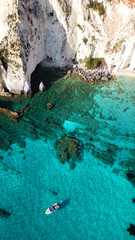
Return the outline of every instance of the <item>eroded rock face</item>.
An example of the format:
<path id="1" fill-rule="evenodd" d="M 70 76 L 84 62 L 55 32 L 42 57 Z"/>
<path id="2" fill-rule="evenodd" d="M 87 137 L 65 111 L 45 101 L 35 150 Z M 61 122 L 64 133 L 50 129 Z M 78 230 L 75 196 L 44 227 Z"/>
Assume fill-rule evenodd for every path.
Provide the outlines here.
<path id="1" fill-rule="evenodd" d="M 0 77 L 3 82 L 3 87 L 11 92 L 28 94 L 31 93 L 31 75 L 38 63 L 39 63 L 44 59 L 51 61 L 58 66 L 72 65 L 74 61 L 80 62 L 90 55 L 94 58 L 97 57 L 104 57 L 109 69 L 111 69 L 115 72 L 127 68 L 133 71 L 135 70 L 135 64 L 134 60 L 135 54 L 135 29 L 134 18 L 135 12 L 134 8 L 130 8 L 131 4 L 126 4 L 125 1 L 103 1 L 98 10 L 96 10 L 86 0 L 58 0 L 6 0 L 0 3 L 0 15 L 1 13 L 0 26 L 1 31 L 0 38 L 0 46 L 1 72 Z M 0 89 L 2 92 L 2 86 Z"/>
<path id="2" fill-rule="evenodd" d="M 10 0 L 12 1 L 6 0 L 4 3 L 4 7 L 2 7 L 3 3 L 0 3 L 0 8 L 2 16 L 1 23 L 3 31 L 1 35 L 0 49 L 1 67 L 1 72 L 4 67 L 5 73 L 1 77 L 4 82 L 4 87 L 12 92 L 19 93 L 23 93 L 27 94 L 31 93 L 31 89 L 30 82 L 31 74 L 34 70 L 36 66 L 44 57 L 45 52 L 44 35 L 45 23 L 44 18 L 44 10 L 43 1 L 36 1 L 32 0 L 26 1 Z"/>
<path id="3" fill-rule="evenodd" d="M 12 1 L 7 0 L 5 1 L 0 3 L 0 10 L 1 18 L 0 27 L 1 31 L 0 42 L 0 56 L 1 62 L 0 66 L 1 70 L 1 80 L 2 78 L 4 88 L 7 89 L 12 92 L 20 93 L 23 89 L 25 76 L 23 70 L 23 64 L 21 56 L 21 54 L 20 37 L 18 33 L 18 24 L 19 20 L 17 10 L 18 3 L 16 0 Z"/>
<path id="4" fill-rule="evenodd" d="M 41 62 L 44 59 L 45 55 L 45 19 L 44 2 L 39 0 L 35 1 L 36 0 L 30 0 L 26 1 L 19 1 L 18 8 L 18 13 L 20 21 L 19 25 L 18 26 L 20 39 L 21 47 L 21 52 L 23 63 L 23 70 L 25 74 L 25 79 L 26 83 L 24 87 L 24 92 L 27 93 L 27 91 L 30 91 L 30 86 L 31 74 L 34 70 L 37 64 Z"/>

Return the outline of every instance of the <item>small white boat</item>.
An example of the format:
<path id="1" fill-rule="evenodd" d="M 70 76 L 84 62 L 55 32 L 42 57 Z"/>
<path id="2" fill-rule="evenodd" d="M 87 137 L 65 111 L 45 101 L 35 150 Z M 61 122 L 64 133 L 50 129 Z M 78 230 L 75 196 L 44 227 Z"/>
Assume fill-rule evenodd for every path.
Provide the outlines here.
<path id="1" fill-rule="evenodd" d="M 57 203 L 56 203 L 51 206 L 46 210 L 45 214 L 50 214 L 59 208 L 59 204 Z"/>

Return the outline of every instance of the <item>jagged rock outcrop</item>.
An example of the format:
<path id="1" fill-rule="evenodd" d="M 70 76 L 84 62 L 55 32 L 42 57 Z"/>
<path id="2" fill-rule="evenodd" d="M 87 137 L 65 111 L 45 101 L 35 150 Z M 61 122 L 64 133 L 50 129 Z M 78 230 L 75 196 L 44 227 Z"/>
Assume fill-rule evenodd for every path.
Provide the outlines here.
<path id="1" fill-rule="evenodd" d="M 39 85 L 39 91 L 43 92 L 45 89 L 45 87 L 42 81 Z"/>
<path id="2" fill-rule="evenodd" d="M 135 70 L 135 64 L 134 60 L 135 54 L 135 26 L 134 19 L 135 11 L 133 7 L 131 9 L 131 0 L 130 4 L 126 4 L 126 1 L 95 1 L 99 5 L 94 5 L 94 1 L 82 0 L 11 0 L 6 0 L 0 3 L 0 12 L 1 16 L 0 23 L 0 28 L 1 32 L 0 37 L 0 57 L 1 61 L 0 70 L 0 91 L 7 90 L 11 92 L 29 94 L 31 91 L 31 75 L 38 63 L 45 59 L 50 61 L 59 66 L 71 65 L 75 62 L 81 62 L 85 61 L 85 58 L 90 56 L 94 57 L 104 57 L 109 69 L 111 69 L 115 72 L 127 68 L 133 71 Z"/>

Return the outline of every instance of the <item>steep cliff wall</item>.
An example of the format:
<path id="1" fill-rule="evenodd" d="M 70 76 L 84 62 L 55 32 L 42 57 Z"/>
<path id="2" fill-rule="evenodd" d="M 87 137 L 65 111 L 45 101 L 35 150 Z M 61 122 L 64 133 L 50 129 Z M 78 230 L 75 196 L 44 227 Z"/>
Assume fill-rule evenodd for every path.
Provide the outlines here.
<path id="1" fill-rule="evenodd" d="M 44 58 L 45 48 L 45 33 L 44 8 L 43 1 L 27 1 L 9 0 L 5 0 L 4 3 L 0 3 L 0 12 L 2 16 L 1 23 L 1 28 L 2 30 L 0 47 L 1 65 L 1 84 L 11 92 L 19 93 L 23 92 L 26 94 L 30 93 L 31 90 L 30 83 L 31 74 L 34 70 L 37 64 Z"/>
<path id="2" fill-rule="evenodd" d="M 29 94 L 31 90 L 31 75 L 37 64 L 41 62 L 44 59 L 48 59 L 60 66 L 74 63 L 74 61 L 81 62 L 87 57 L 91 55 L 93 57 L 104 57 L 109 69 L 112 69 L 114 72 L 120 70 L 127 68 L 132 71 L 135 70 L 135 64 L 134 60 L 135 54 L 135 25 L 134 21 L 135 13 L 133 6 L 127 4 L 123 1 L 100 1 L 95 5 L 89 0 L 20 0 L 5 0 L 4 3 L 0 3 L 0 12 L 1 16 L 0 23 L 0 57 L 1 61 L 0 72 L 0 91 L 4 88 L 12 92 Z"/>
<path id="3" fill-rule="evenodd" d="M 1 61 L 0 66 L 0 83 L 1 89 L 2 91 L 2 87 L 9 89 L 12 91 L 16 91 L 18 88 L 18 92 L 20 92 L 23 87 L 24 83 L 24 80 L 22 68 L 22 61 L 20 53 L 20 39 L 17 30 L 18 17 L 17 12 L 17 1 L 10 0 L 4 0 L 6 1 L 0 3 L 0 13 L 1 17 L 0 24 L 0 57 Z M 16 87 L 17 84 L 17 89 Z"/>

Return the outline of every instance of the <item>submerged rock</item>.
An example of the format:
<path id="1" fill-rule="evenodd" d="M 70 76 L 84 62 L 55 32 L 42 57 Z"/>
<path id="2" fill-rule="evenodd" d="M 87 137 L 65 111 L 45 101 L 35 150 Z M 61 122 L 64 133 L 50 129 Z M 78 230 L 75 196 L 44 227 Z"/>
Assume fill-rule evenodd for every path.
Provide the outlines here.
<path id="1" fill-rule="evenodd" d="M 89 149 L 90 148 L 93 155 L 93 156 L 101 161 L 105 164 L 112 166 L 114 164 L 115 160 L 116 153 L 117 151 L 117 147 L 115 145 L 107 143 L 103 145 L 105 146 L 103 147 L 106 147 L 106 150 L 103 150 L 98 148 L 92 143 L 90 143 L 89 145 Z M 99 140 L 95 138 L 94 141 L 98 141 Z"/>
<path id="2" fill-rule="evenodd" d="M 4 108 L 0 108 L 0 112 L 2 112 L 7 114 L 11 116 L 13 120 L 14 118 L 15 120 L 20 117 L 19 116 L 18 112 L 14 111 L 10 111 L 10 110 Z"/>
<path id="3" fill-rule="evenodd" d="M 3 160 L 4 157 L 0 155 L 0 161 Z"/>
<path id="4" fill-rule="evenodd" d="M 50 189 L 46 189 L 50 192 L 55 196 L 57 196 L 59 194 L 55 191 Z"/>
<path id="5" fill-rule="evenodd" d="M 131 234 L 129 235 L 134 235 L 135 237 L 135 225 L 134 224 L 130 224 L 130 227 L 126 230 Z"/>
<path id="6" fill-rule="evenodd" d="M 26 103 L 25 105 L 20 108 L 18 112 L 19 112 L 19 116 L 21 117 L 27 115 L 27 114 L 30 109 L 29 104 Z"/>
<path id="7" fill-rule="evenodd" d="M 133 171 L 130 171 L 126 174 L 128 179 L 135 187 L 135 173 Z"/>
<path id="8" fill-rule="evenodd" d="M 0 209 L 0 216 L 3 217 L 7 218 L 12 214 L 6 211 L 7 210 Z"/>
<path id="9" fill-rule="evenodd" d="M 54 106 L 54 104 L 52 103 L 47 103 L 47 110 L 51 110 Z"/>
<path id="10" fill-rule="evenodd" d="M 66 136 L 58 140 L 56 144 L 57 150 L 57 155 L 61 163 L 64 164 L 66 162 L 68 162 L 70 165 L 70 169 L 74 169 L 77 161 L 80 162 L 82 161 L 81 157 L 82 143 L 78 139 Z"/>

